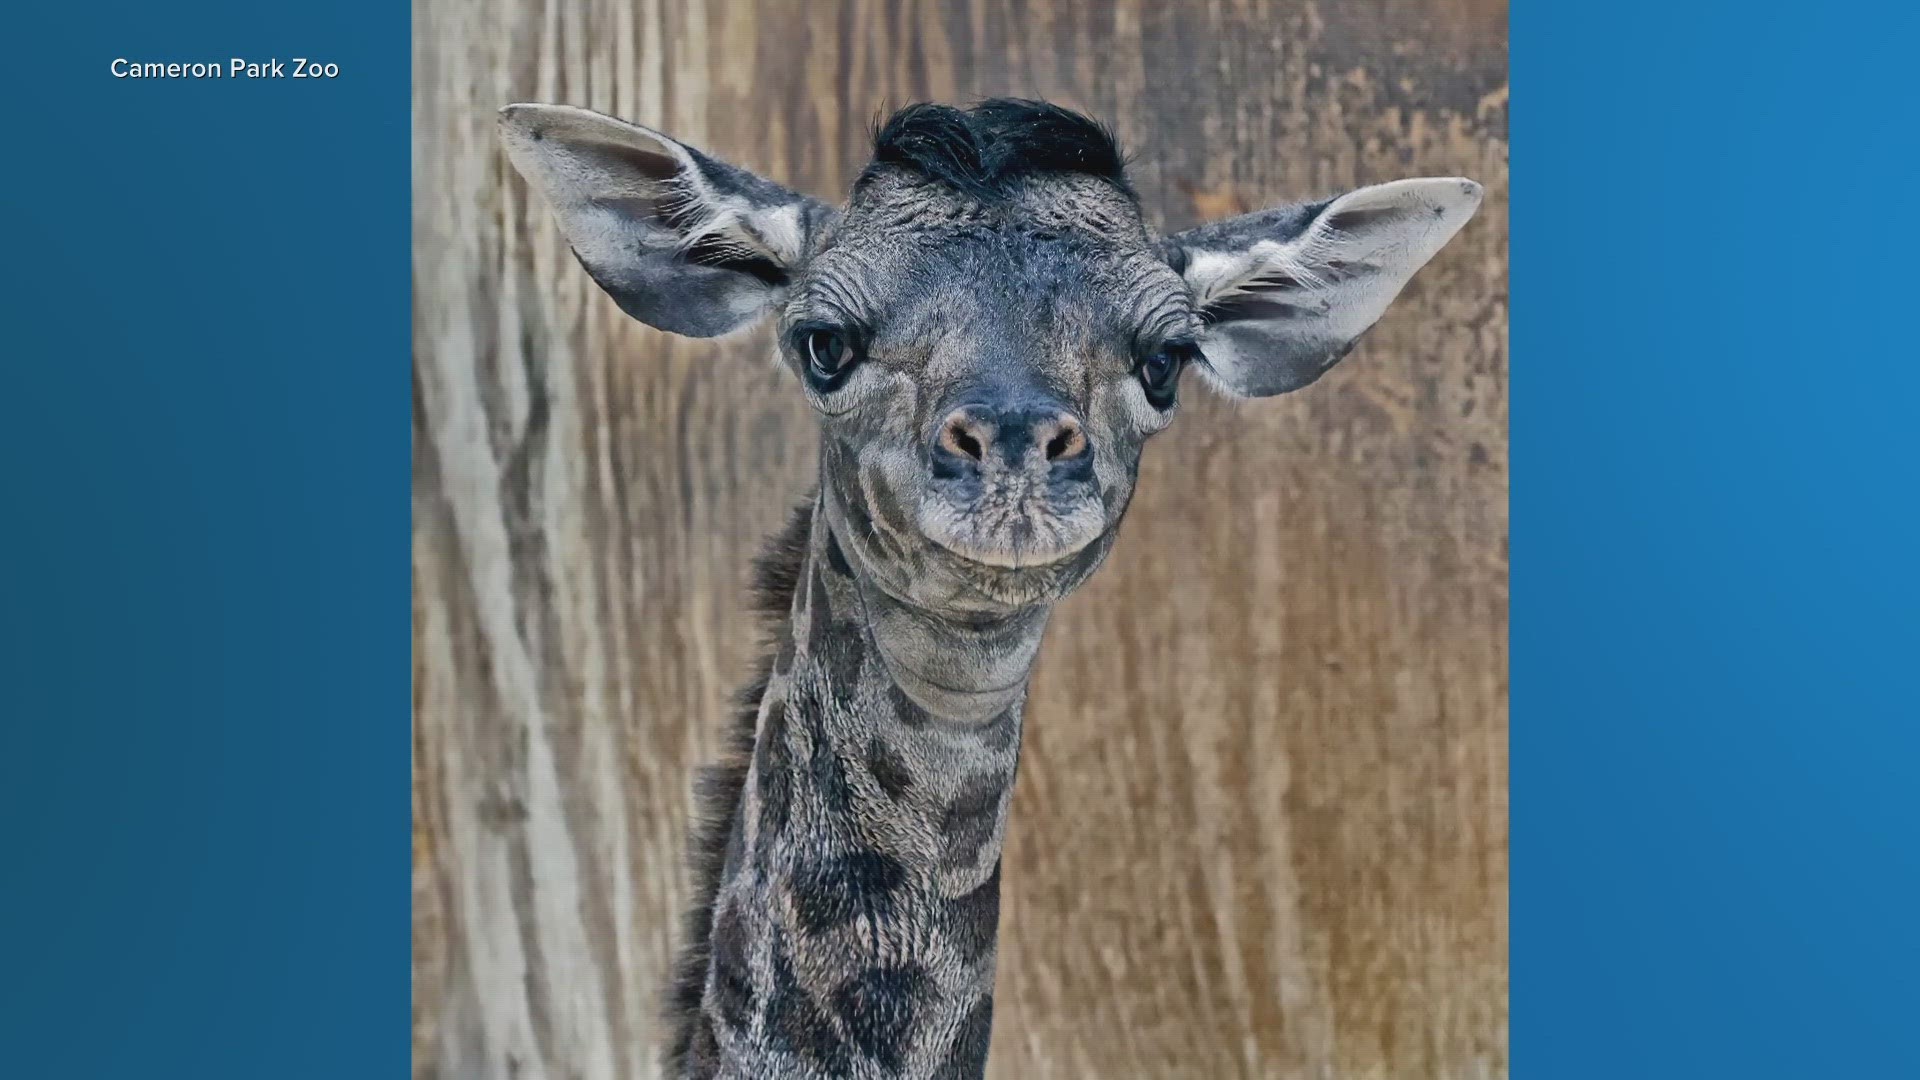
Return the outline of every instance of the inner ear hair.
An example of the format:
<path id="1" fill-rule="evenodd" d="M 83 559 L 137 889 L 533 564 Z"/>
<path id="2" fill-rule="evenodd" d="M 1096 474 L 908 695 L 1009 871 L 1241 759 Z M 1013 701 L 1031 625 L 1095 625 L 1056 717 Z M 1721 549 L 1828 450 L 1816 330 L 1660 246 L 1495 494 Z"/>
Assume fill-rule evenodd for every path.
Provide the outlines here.
<path id="1" fill-rule="evenodd" d="M 515 104 L 501 110 L 500 120 L 510 157 L 523 174 L 542 182 L 543 190 L 557 205 L 564 196 L 589 199 L 603 207 L 645 212 L 677 234 L 680 253 L 702 252 L 703 261 L 722 262 L 727 258 L 765 258 L 789 266 L 803 255 L 804 234 L 798 197 L 747 173 L 711 158 L 665 134 L 584 109 L 554 105 Z M 757 206 L 751 187 L 774 188 L 779 197 Z"/>
<path id="2" fill-rule="evenodd" d="M 662 133 L 583 109 L 561 105 L 515 104 L 500 111 L 499 126 L 510 160 L 552 208 L 559 226 L 585 269 L 628 314 L 661 330 L 708 338 L 746 327 L 773 306 L 806 252 L 810 231 L 832 215 L 824 205 L 701 152 Z"/>
<path id="3" fill-rule="evenodd" d="M 1193 252 L 1184 275 L 1202 307 L 1240 293 L 1285 290 L 1319 291 L 1329 289 L 1344 279 L 1368 272 L 1393 272 L 1397 266 L 1410 263 L 1415 270 L 1448 240 L 1479 200 L 1478 186 L 1470 181 L 1410 180 L 1378 185 L 1306 207 L 1305 226 L 1295 235 L 1257 238 L 1240 250 Z M 1437 183 L 1458 184 L 1460 198 L 1435 202 L 1421 198 Z"/>
<path id="4" fill-rule="evenodd" d="M 1202 348 L 1209 369 L 1228 390 L 1247 396 L 1264 396 L 1304 387 L 1332 367 L 1380 317 L 1407 282 L 1471 217 L 1481 200 L 1481 186 L 1463 178 L 1409 179 L 1362 188 L 1325 202 L 1277 208 L 1208 224 L 1170 238 L 1167 246 L 1180 252 L 1177 268 L 1209 328 Z"/>

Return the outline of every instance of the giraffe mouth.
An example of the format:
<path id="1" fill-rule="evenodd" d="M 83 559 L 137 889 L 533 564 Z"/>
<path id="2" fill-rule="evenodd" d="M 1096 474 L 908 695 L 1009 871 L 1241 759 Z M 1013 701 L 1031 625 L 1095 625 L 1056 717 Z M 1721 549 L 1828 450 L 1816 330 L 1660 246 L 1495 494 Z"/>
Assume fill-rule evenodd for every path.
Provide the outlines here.
<path id="1" fill-rule="evenodd" d="M 991 546 L 957 541 L 930 534 L 929 538 L 946 551 L 970 563 L 1005 570 L 1019 570 L 1045 568 L 1062 562 L 1077 554 L 1093 542 L 1094 537 L 1063 546 L 1043 546 L 1015 541 Z"/>
<path id="2" fill-rule="evenodd" d="M 970 499 L 956 500 L 936 495 L 923 501 L 917 516 L 919 529 L 934 544 L 967 562 L 1001 570 L 1024 570 L 1048 567 L 1070 559 L 1097 541 L 1107 529 L 1106 515 L 1097 498 L 1081 491 L 1064 498 L 1045 492 L 1025 491 L 1011 492 L 989 488 Z"/>

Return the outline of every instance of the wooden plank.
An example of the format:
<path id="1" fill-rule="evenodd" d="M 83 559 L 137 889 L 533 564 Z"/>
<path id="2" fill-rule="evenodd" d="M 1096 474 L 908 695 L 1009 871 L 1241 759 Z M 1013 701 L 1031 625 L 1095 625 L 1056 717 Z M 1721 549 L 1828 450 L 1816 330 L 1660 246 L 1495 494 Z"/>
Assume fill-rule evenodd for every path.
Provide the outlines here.
<path id="1" fill-rule="evenodd" d="M 579 270 L 494 143 L 492 110 L 523 98 L 579 104 L 657 125 L 791 185 L 837 199 L 863 160 L 867 121 L 886 104 L 1010 93 L 1050 97 L 1112 119 L 1137 156 L 1136 185 L 1164 227 L 1406 175 L 1464 173 L 1488 185 L 1486 206 L 1337 373 L 1293 398 L 1230 407 L 1195 388 L 1172 430 L 1154 442 L 1115 558 L 1055 621 L 1036 674 L 1006 870 L 994 1077 L 1485 1077 L 1506 1075 L 1506 6 L 1477 0 L 1349 0 L 1342 4 L 849 0 L 762 4 L 658 0 L 416 0 L 416 1076 L 435 1080 L 653 1077 L 657 1003 L 688 882 L 681 863 L 690 767 L 709 757 L 752 648 L 743 597 L 747 559 L 810 480 L 812 419 L 767 357 L 767 335 L 723 345 L 677 341 L 625 320 Z"/>

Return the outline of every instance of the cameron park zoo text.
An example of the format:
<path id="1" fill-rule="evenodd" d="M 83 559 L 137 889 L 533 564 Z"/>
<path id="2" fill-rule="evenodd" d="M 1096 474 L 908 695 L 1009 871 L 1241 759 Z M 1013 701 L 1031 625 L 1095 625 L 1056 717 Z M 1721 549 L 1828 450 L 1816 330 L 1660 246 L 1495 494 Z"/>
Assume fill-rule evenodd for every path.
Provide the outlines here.
<path id="1" fill-rule="evenodd" d="M 337 78 L 341 72 L 338 64 L 297 57 L 289 59 L 250 60 L 243 58 L 231 58 L 224 61 L 182 62 L 144 62 L 115 58 L 109 67 L 114 78 L 147 78 L 192 79 Z"/>

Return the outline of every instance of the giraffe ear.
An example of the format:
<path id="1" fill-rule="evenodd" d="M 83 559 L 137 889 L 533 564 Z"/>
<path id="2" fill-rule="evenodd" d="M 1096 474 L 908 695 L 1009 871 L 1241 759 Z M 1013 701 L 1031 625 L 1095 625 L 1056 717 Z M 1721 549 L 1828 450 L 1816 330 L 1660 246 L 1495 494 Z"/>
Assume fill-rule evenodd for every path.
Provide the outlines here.
<path id="1" fill-rule="evenodd" d="M 659 132 L 576 107 L 516 103 L 501 110 L 498 123 L 510 161 L 550 205 L 574 253 L 591 276 L 629 315 L 656 328 L 693 337 L 715 336 L 750 325 L 780 301 L 790 276 L 834 213 L 826 205 L 706 155 Z"/>
<path id="2" fill-rule="evenodd" d="M 1269 396 L 1305 387 L 1330 369 L 1382 315 L 1407 282 L 1472 216 L 1482 199 L 1481 185 L 1462 178 L 1409 179 L 1362 188 L 1323 203 L 1275 208 L 1204 225 L 1164 240 L 1162 253 L 1181 274 L 1208 326 L 1199 343 L 1207 371 L 1228 390 L 1243 396 Z"/>

